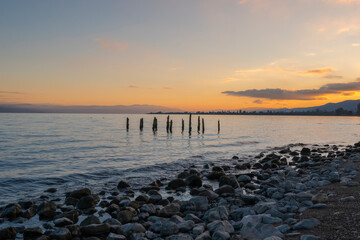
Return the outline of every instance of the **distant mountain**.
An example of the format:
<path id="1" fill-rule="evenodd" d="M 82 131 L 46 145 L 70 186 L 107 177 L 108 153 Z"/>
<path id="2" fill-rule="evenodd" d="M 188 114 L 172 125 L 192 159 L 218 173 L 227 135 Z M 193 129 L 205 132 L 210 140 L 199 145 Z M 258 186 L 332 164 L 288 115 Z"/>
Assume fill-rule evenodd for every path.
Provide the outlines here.
<path id="1" fill-rule="evenodd" d="M 183 111 L 179 109 L 153 105 L 127 105 L 105 106 L 83 106 L 79 105 L 69 106 L 62 105 L 42 104 L 0 104 L 0 112 L 13 113 L 86 113 L 93 114 L 91 113 L 100 114 L 118 114 L 122 113 L 135 114 L 143 114 L 153 112 L 178 112 Z"/>
<path id="2" fill-rule="evenodd" d="M 342 108 L 345 110 L 351 111 L 355 113 L 356 111 L 357 113 L 357 107 L 360 102 L 360 100 L 349 100 L 345 101 L 336 103 L 328 103 L 324 105 L 312 107 L 304 108 L 296 108 L 284 110 L 280 110 L 288 112 L 291 111 L 297 112 L 316 111 L 317 111 L 317 108 L 320 111 L 332 112 L 336 110 L 337 109 Z"/>

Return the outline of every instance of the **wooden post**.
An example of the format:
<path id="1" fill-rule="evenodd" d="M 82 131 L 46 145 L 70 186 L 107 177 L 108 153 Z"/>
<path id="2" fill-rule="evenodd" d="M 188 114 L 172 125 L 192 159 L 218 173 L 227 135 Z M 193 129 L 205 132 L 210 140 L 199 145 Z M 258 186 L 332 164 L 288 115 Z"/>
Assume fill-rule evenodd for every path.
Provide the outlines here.
<path id="1" fill-rule="evenodd" d="M 169 126 L 170 128 L 169 123 L 170 125 L 169 118 L 169 114 L 167 117 L 166 128 L 166 132 L 169 133 Z"/>
<path id="2" fill-rule="evenodd" d="M 202 131 L 203 135 L 205 131 L 205 127 L 204 118 L 202 118 Z"/>
<path id="3" fill-rule="evenodd" d="M 143 118 L 141 118 L 140 121 L 140 131 L 143 131 Z"/>
<path id="4" fill-rule="evenodd" d="M 184 131 L 184 119 L 182 119 L 182 134 Z"/>
<path id="5" fill-rule="evenodd" d="M 152 132 L 156 132 L 157 130 L 157 119 L 158 118 L 154 117 L 152 130 L 154 131 Z"/>
<path id="6" fill-rule="evenodd" d="M 170 122 L 170 133 L 172 133 L 173 121 L 172 119 Z"/>
<path id="7" fill-rule="evenodd" d="M 199 134 L 200 132 L 200 116 L 198 116 L 198 123 L 197 130 Z"/>
<path id="8" fill-rule="evenodd" d="M 190 112 L 189 119 L 189 134 L 191 134 L 192 129 L 191 122 L 191 118 L 192 114 Z"/>
<path id="9" fill-rule="evenodd" d="M 218 133 L 220 133 L 220 120 L 218 120 Z"/>
<path id="10" fill-rule="evenodd" d="M 129 118 L 127 118 L 126 121 L 126 130 L 129 131 Z"/>

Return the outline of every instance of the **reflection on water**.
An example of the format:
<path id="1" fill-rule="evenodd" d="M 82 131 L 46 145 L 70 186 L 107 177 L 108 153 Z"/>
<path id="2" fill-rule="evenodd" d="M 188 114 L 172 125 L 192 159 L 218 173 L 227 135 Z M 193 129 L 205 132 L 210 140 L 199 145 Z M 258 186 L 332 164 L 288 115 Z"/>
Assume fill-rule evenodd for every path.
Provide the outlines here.
<path id="1" fill-rule="evenodd" d="M 321 144 L 329 143 L 334 144 L 352 144 L 360 140 L 360 118 L 356 117 L 274 116 L 202 116 L 205 120 L 205 134 L 197 134 L 197 117 L 193 115 L 192 132 L 191 137 L 188 132 L 188 116 L 182 115 L 172 115 L 173 125 L 173 134 L 166 134 L 166 115 L 158 115 L 158 132 L 152 133 L 152 122 L 155 115 L 50 114 L 0 114 L 0 194 L 3 198 L 0 201 L 7 202 L 19 196 L 19 191 L 29 195 L 38 194 L 51 185 L 60 185 L 64 189 L 86 184 L 99 186 L 103 186 L 106 182 L 115 181 L 120 177 L 144 176 L 143 179 L 169 174 L 174 174 L 179 168 L 187 163 L 201 163 L 209 161 L 216 161 L 236 155 L 244 155 L 254 154 L 265 149 L 292 143 Z M 139 132 L 139 126 L 140 118 L 144 118 L 144 132 Z M 126 132 L 126 117 L 130 118 L 130 130 Z M 221 133 L 217 133 L 217 122 L 220 118 L 221 124 Z M 185 119 L 185 132 L 181 131 L 181 119 Z"/>

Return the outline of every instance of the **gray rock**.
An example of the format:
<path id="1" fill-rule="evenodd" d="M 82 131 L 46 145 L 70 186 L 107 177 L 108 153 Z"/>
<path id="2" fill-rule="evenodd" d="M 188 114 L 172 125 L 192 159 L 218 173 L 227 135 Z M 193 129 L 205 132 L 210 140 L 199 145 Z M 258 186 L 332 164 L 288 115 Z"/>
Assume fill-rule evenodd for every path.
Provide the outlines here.
<path id="1" fill-rule="evenodd" d="M 120 221 L 117 221 L 119 220 L 112 218 L 108 218 L 110 219 L 106 219 L 103 223 L 107 223 L 107 224 L 115 226 L 114 225 L 120 226 L 121 225 Z"/>
<path id="2" fill-rule="evenodd" d="M 163 236 L 168 236 L 173 235 L 179 232 L 179 228 L 177 224 L 173 222 L 169 221 L 165 221 L 161 223 L 160 235 Z"/>
<path id="3" fill-rule="evenodd" d="M 81 233 L 84 235 L 89 236 L 101 236 L 109 234 L 111 226 L 110 225 L 106 223 L 101 223 L 103 224 L 93 224 L 85 226 L 84 225 L 81 229 Z"/>
<path id="4" fill-rule="evenodd" d="M 92 195 L 88 195 L 79 199 L 79 201 L 77 203 L 76 207 L 81 210 L 94 208 L 99 200 L 100 199 L 96 196 Z"/>
<path id="5" fill-rule="evenodd" d="M 197 236 L 195 240 L 211 240 L 210 232 L 208 231 L 207 231 L 203 233 L 198 236 Z"/>
<path id="6" fill-rule="evenodd" d="M 176 214 L 180 211 L 180 206 L 178 204 L 174 204 L 172 203 L 162 208 L 159 212 L 159 216 L 164 217 L 170 217 Z"/>
<path id="7" fill-rule="evenodd" d="M 67 193 L 66 195 L 67 199 L 69 197 L 76 199 L 79 199 L 85 196 L 90 195 L 91 195 L 91 193 L 90 189 L 86 188 L 84 188 L 82 189 L 76 190 L 72 192 Z"/>
<path id="8" fill-rule="evenodd" d="M 281 240 L 283 239 L 277 236 L 270 236 L 272 237 L 268 237 L 263 240 Z"/>
<path id="9" fill-rule="evenodd" d="M 185 181 L 184 181 L 181 179 L 177 179 L 170 181 L 168 185 L 168 188 L 172 189 L 176 189 L 182 187 L 186 187 L 186 185 Z"/>
<path id="10" fill-rule="evenodd" d="M 195 215 L 191 213 L 189 214 L 187 214 L 184 219 L 187 220 L 191 220 L 195 222 L 196 223 L 200 223 L 203 221 Z"/>
<path id="11" fill-rule="evenodd" d="M 193 240 L 193 239 L 190 235 L 181 233 L 179 234 L 170 236 L 165 239 L 167 240 Z"/>
<path id="12" fill-rule="evenodd" d="M 195 204 L 196 210 L 197 211 L 206 211 L 208 208 L 208 198 L 203 196 L 196 196 L 198 197 L 194 197 L 189 200 L 189 202 L 191 202 Z"/>
<path id="13" fill-rule="evenodd" d="M 187 177 L 185 181 L 187 186 L 192 187 L 190 188 L 196 187 L 200 187 L 202 186 L 202 182 L 201 177 L 195 174 L 193 175 L 189 175 L 191 176 Z"/>
<path id="14" fill-rule="evenodd" d="M 276 217 L 272 217 L 272 216 L 267 214 L 263 214 L 262 217 L 262 223 L 269 224 L 281 223 L 282 221 L 281 219 Z"/>
<path id="15" fill-rule="evenodd" d="M 74 224 L 73 221 L 72 221 L 69 219 L 65 217 L 61 218 L 59 218 L 54 220 L 54 223 L 55 227 L 65 227 L 65 226 Z"/>
<path id="16" fill-rule="evenodd" d="M 20 216 L 21 212 L 21 206 L 18 204 L 12 204 L 8 206 L 0 213 L 0 217 L 3 218 L 5 218 L 14 219 Z"/>
<path id="17" fill-rule="evenodd" d="M 212 236 L 212 240 L 226 240 L 230 238 L 230 237 L 229 233 L 221 231 L 216 231 Z"/>
<path id="18" fill-rule="evenodd" d="M 285 224 L 275 227 L 282 233 L 285 233 L 289 231 L 291 228 L 289 225 Z"/>
<path id="19" fill-rule="evenodd" d="M 195 226 L 192 230 L 193 234 L 197 236 L 201 234 L 205 231 L 205 225 L 203 224 L 199 224 Z"/>
<path id="20" fill-rule="evenodd" d="M 302 235 L 300 239 L 301 240 L 316 240 L 321 239 L 313 235 Z"/>
<path id="21" fill-rule="evenodd" d="M 80 223 L 80 226 L 85 226 L 93 224 L 99 224 L 101 223 L 98 217 L 94 216 L 95 215 L 91 215 L 87 217 Z"/>
<path id="22" fill-rule="evenodd" d="M 54 219 L 65 218 L 67 218 L 71 220 L 74 224 L 78 222 L 78 218 L 80 213 L 79 210 L 75 209 L 56 215 L 54 218 Z"/>
<path id="23" fill-rule="evenodd" d="M 28 239 L 36 239 L 44 234 L 43 233 L 43 232 L 41 228 L 39 227 L 36 227 L 32 228 L 26 228 L 23 233 L 23 237 L 25 240 Z"/>
<path id="24" fill-rule="evenodd" d="M 156 209 L 155 205 L 151 204 L 143 204 L 145 205 L 141 206 L 140 211 L 143 212 L 151 214 L 155 214 L 156 213 Z"/>
<path id="25" fill-rule="evenodd" d="M 56 204 L 50 201 L 48 202 L 46 201 L 41 204 L 40 205 L 37 210 L 38 215 L 41 220 L 43 219 L 48 220 L 52 220 L 57 213 L 56 212 Z"/>
<path id="26" fill-rule="evenodd" d="M 129 224 L 122 225 L 120 228 L 123 234 L 128 237 L 129 236 L 133 233 L 145 233 L 146 231 L 146 230 L 141 224 L 137 223 L 127 223 Z"/>
<path id="27" fill-rule="evenodd" d="M 222 186 L 215 190 L 215 194 L 216 193 L 220 195 L 225 194 L 233 194 L 235 191 L 233 187 L 229 185 L 222 185 Z"/>
<path id="28" fill-rule="evenodd" d="M 353 196 L 350 196 L 342 198 L 339 200 L 342 202 L 352 202 L 356 201 L 356 198 Z"/>
<path id="29" fill-rule="evenodd" d="M 123 211 L 119 211 L 117 215 L 117 220 L 118 220 L 123 224 L 125 224 L 131 222 L 133 217 L 134 217 L 134 215 L 132 211 L 128 210 L 121 210 Z"/>
<path id="30" fill-rule="evenodd" d="M 228 221 L 224 220 L 224 221 L 217 220 L 208 224 L 207 227 L 210 232 L 213 233 L 217 231 L 220 231 L 230 233 L 230 234 L 234 232 L 234 228 L 233 227 Z"/>
<path id="31" fill-rule="evenodd" d="M 15 228 L 13 227 L 7 227 L 9 228 L 0 229 L 0 239 L 7 239 L 12 240 L 16 238 L 17 233 Z"/>
<path id="32" fill-rule="evenodd" d="M 319 220 L 318 220 L 314 218 L 309 218 L 311 219 L 306 219 L 301 221 L 297 223 L 292 227 L 294 230 L 307 229 L 312 229 L 320 224 Z"/>
<path id="33" fill-rule="evenodd" d="M 120 181 L 117 186 L 118 189 L 123 189 L 128 188 L 131 186 L 129 184 L 124 181 Z"/>
<path id="34" fill-rule="evenodd" d="M 106 240 L 126 240 L 126 237 L 124 235 L 114 234 L 116 233 L 111 233 L 107 236 Z"/>
<path id="35" fill-rule="evenodd" d="M 72 236 L 70 232 L 67 228 L 56 228 L 45 232 L 46 235 L 50 237 L 50 239 L 59 240 L 68 240 L 72 239 Z"/>
<path id="36" fill-rule="evenodd" d="M 229 214 L 227 210 L 224 206 L 218 206 L 220 207 L 213 208 L 208 210 L 205 214 L 203 218 L 205 220 L 209 222 L 212 222 L 216 220 L 228 220 L 228 216 Z"/>
<path id="37" fill-rule="evenodd" d="M 188 220 L 186 221 L 185 221 L 181 223 L 178 224 L 179 230 L 181 232 L 185 233 L 191 231 L 195 225 L 195 224 L 192 220 Z"/>
<path id="38" fill-rule="evenodd" d="M 240 175 L 237 180 L 238 180 L 238 182 L 248 183 L 251 182 L 251 178 L 247 175 Z"/>

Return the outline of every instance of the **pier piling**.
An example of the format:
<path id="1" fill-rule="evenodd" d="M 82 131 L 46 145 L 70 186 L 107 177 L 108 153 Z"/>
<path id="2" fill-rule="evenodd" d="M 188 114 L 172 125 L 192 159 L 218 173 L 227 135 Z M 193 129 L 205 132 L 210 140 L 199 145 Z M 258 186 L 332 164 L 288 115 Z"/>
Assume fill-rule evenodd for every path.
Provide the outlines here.
<path id="1" fill-rule="evenodd" d="M 220 120 L 218 120 L 218 133 L 220 133 Z"/>
<path id="2" fill-rule="evenodd" d="M 170 122 L 170 133 L 172 133 L 173 121 L 172 119 Z"/>
<path id="3" fill-rule="evenodd" d="M 203 135 L 205 131 L 205 127 L 204 118 L 202 118 L 202 131 Z"/>
<path id="4" fill-rule="evenodd" d="M 170 122 L 169 121 L 169 114 L 167 117 L 166 128 L 166 132 L 169 133 Z"/>
<path id="5" fill-rule="evenodd" d="M 197 128 L 197 132 L 200 133 L 200 116 L 198 116 L 198 123 Z"/>
<path id="6" fill-rule="evenodd" d="M 157 130 L 157 119 L 158 118 L 154 117 L 152 130 L 154 131 L 152 132 L 156 132 Z"/>
<path id="7" fill-rule="evenodd" d="M 140 131 L 143 131 L 143 122 L 144 122 L 142 117 L 140 120 Z"/>
<path id="8" fill-rule="evenodd" d="M 191 118 L 192 114 L 190 112 L 189 119 L 189 134 L 191 134 L 192 129 L 191 122 Z"/>
<path id="9" fill-rule="evenodd" d="M 129 131 L 129 118 L 127 118 L 126 121 L 126 130 Z"/>
<path id="10" fill-rule="evenodd" d="M 182 134 L 184 131 L 184 126 L 185 128 L 184 123 L 184 119 L 182 119 Z"/>

